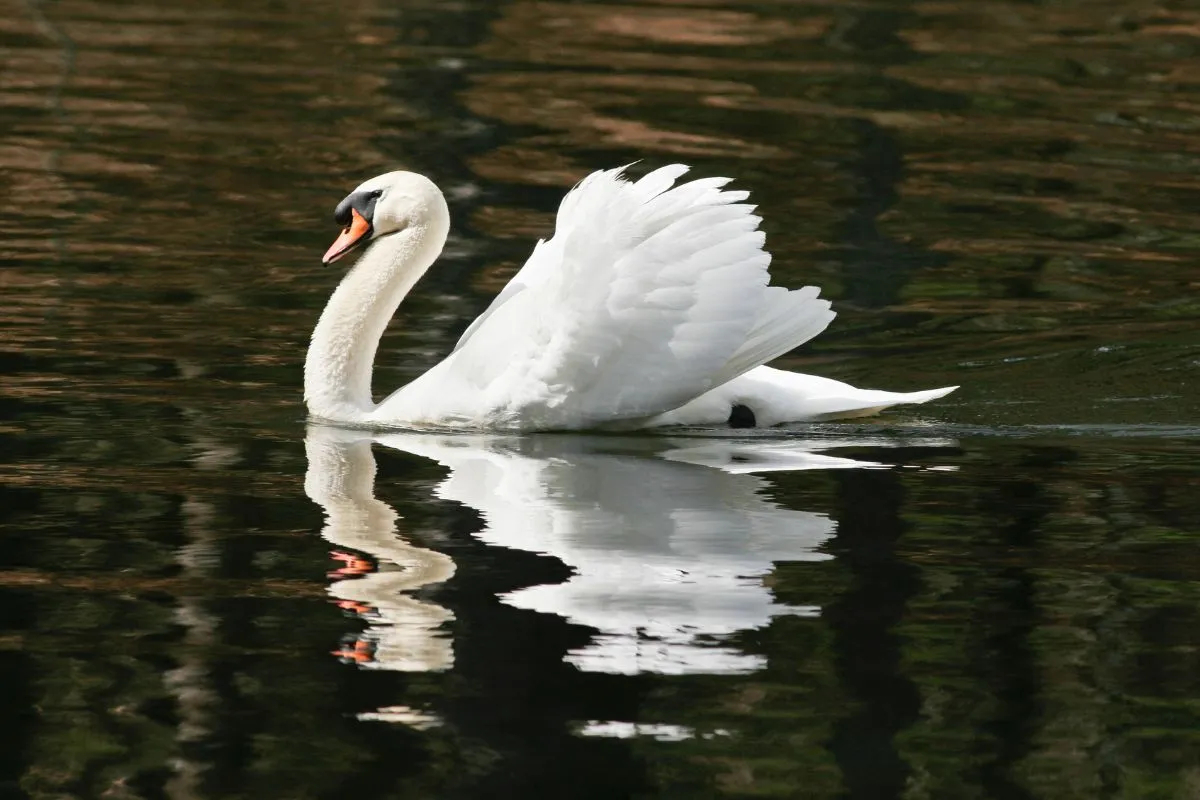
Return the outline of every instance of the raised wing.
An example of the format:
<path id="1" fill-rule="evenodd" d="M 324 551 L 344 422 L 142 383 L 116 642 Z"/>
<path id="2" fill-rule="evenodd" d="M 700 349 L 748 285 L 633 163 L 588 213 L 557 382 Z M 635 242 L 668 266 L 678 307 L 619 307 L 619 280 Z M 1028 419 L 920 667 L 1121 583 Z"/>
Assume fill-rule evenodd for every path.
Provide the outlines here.
<path id="1" fill-rule="evenodd" d="M 795 292 L 767 287 L 769 258 L 747 192 L 722 190 L 728 179 L 712 178 L 673 185 L 688 167 L 674 164 L 654 171 L 635 182 L 624 180 L 621 169 L 592 173 L 565 197 L 558 213 L 554 238 L 539 243 L 528 263 L 463 337 L 452 356 L 389 399 L 404 416 L 436 423 L 484 423 L 494 426 L 580 428 L 616 420 L 636 420 L 670 410 L 817 334 L 834 315 L 811 287 Z"/>
<path id="2" fill-rule="evenodd" d="M 544 240 L 538 240 L 533 253 L 522 268 L 505 286 L 484 312 L 471 323 L 461 336 L 453 351 L 461 349 L 464 345 L 487 319 L 499 308 L 531 284 L 540 284 L 552 271 L 558 262 L 557 257 L 551 254 Z"/>

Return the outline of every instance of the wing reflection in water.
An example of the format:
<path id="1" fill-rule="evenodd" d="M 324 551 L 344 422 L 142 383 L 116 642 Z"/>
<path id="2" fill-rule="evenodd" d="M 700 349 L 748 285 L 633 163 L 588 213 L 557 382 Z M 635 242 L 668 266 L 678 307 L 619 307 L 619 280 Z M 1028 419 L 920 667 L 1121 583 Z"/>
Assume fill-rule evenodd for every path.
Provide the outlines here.
<path id="1" fill-rule="evenodd" d="M 730 474 L 725 467 L 775 466 L 790 457 L 794 469 L 866 466 L 858 462 L 765 445 L 761 455 L 753 444 L 704 440 L 650 440 L 625 450 L 619 441 L 568 436 L 525 439 L 390 436 L 380 440 L 387 445 L 434 459 L 452 470 L 436 494 L 479 510 L 487 526 L 476 535 L 486 543 L 554 556 L 576 572 L 565 583 L 534 586 L 511 592 L 501 599 L 516 607 L 557 615 L 600 631 L 590 644 L 565 656 L 584 671 L 616 673 L 721 673 L 750 671 L 762 667 L 762 659 L 711 639 L 765 624 L 773 615 L 817 613 L 818 609 L 777 604 L 761 579 L 777 560 L 825 560 L 817 547 L 834 533 L 835 525 L 826 515 L 782 508 L 762 496 L 763 480 L 748 474 Z"/>
<path id="2" fill-rule="evenodd" d="M 400 433 L 375 436 L 376 443 L 436 461 L 451 470 L 435 494 L 479 511 L 486 525 L 476 536 L 485 543 L 553 556 L 575 572 L 563 583 L 530 586 L 501 596 L 513 607 L 554 614 L 599 631 L 589 644 L 566 654 L 565 659 L 585 671 L 613 673 L 729 673 L 753 671 L 763 666 L 763 659 L 721 640 L 738 631 L 760 627 L 777 615 L 815 615 L 819 608 L 777 603 L 763 580 L 777 561 L 821 561 L 830 558 L 817 548 L 835 533 L 835 522 L 822 513 L 785 509 L 767 498 L 765 480 L 749 473 L 786 470 L 868 468 L 883 465 L 817 453 L 832 446 L 883 446 L 879 441 L 818 442 L 670 437 L 502 436 Z M 309 494 L 328 509 L 327 539 L 406 568 L 383 583 L 378 578 L 334 583 L 334 593 L 381 609 L 372 636 L 392 646 L 388 653 L 374 652 L 377 665 L 411 669 L 442 669 L 452 661 L 449 644 L 436 630 L 450 612 L 396 594 L 448 578 L 453 568 L 444 557 L 403 543 L 393 532 L 395 513 L 372 496 L 373 465 L 367 435 L 313 428 L 309 433 Z"/>

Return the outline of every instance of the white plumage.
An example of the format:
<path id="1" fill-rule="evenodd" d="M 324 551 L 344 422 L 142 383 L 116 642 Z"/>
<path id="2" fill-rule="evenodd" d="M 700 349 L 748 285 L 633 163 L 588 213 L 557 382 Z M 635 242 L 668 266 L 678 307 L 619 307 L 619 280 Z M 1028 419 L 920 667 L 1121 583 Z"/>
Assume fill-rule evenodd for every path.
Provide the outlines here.
<path id="1" fill-rule="evenodd" d="M 364 183 L 342 203 L 366 208 L 372 245 L 336 290 L 315 330 L 306 365 L 306 398 L 312 415 L 332 421 L 387 426 L 529 430 L 726 424 L 734 406 L 744 406 L 759 425 L 873 411 L 899 403 L 927 402 L 955 387 L 908 394 L 859 390 L 842 383 L 759 366 L 818 335 L 835 316 L 815 286 L 792 290 L 768 286 L 770 257 L 746 192 L 723 190 L 728 178 L 710 178 L 675 184 L 688 167 L 671 164 L 630 182 L 619 169 L 593 173 L 566 195 L 559 209 L 554 237 L 538 243 L 527 263 L 467 331 L 447 358 L 376 406 L 370 399 L 370 372 L 377 340 L 404 295 L 439 255 L 450 225 L 444 197 L 430 181 L 412 173 L 390 173 Z"/>

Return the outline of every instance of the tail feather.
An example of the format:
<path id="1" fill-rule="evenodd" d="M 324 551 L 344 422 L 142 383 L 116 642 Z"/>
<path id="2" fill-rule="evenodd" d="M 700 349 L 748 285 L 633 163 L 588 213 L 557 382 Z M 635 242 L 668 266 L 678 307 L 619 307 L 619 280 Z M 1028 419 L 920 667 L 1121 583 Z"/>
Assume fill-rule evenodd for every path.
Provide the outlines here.
<path id="1" fill-rule="evenodd" d="M 859 389 L 848 387 L 849 391 L 838 392 L 828 396 L 810 399 L 805 402 L 805 408 L 813 418 L 828 419 L 846 419 L 873 415 L 896 405 L 923 404 L 945 396 L 956 390 L 959 386 L 950 386 L 936 389 L 907 392 L 893 392 L 881 390 Z"/>
<path id="2" fill-rule="evenodd" d="M 943 397 L 958 388 L 954 386 L 911 392 L 895 392 L 858 388 L 832 379 L 760 366 L 706 393 L 679 408 L 650 420 L 647 426 L 676 425 L 721 425 L 731 420 L 731 409 L 742 405 L 748 410 L 756 427 L 768 427 L 783 423 L 868 416 L 895 405 L 924 403 Z"/>

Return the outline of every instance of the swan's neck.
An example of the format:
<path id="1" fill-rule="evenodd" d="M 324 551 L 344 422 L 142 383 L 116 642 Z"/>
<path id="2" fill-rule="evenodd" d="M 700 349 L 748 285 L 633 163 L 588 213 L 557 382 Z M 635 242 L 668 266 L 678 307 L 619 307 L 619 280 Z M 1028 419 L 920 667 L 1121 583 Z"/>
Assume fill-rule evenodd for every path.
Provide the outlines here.
<path id="1" fill-rule="evenodd" d="M 424 222 L 375 241 L 345 277 L 330 298 L 313 332 L 305 364 L 305 399 L 310 414 L 326 420 L 349 422 L 362 421 L 375 407 L 371 393 L 372 370 L 378 342 L 400 303 L 441 252 L 449 230 L 449 215 L 443 201 Z"/>

